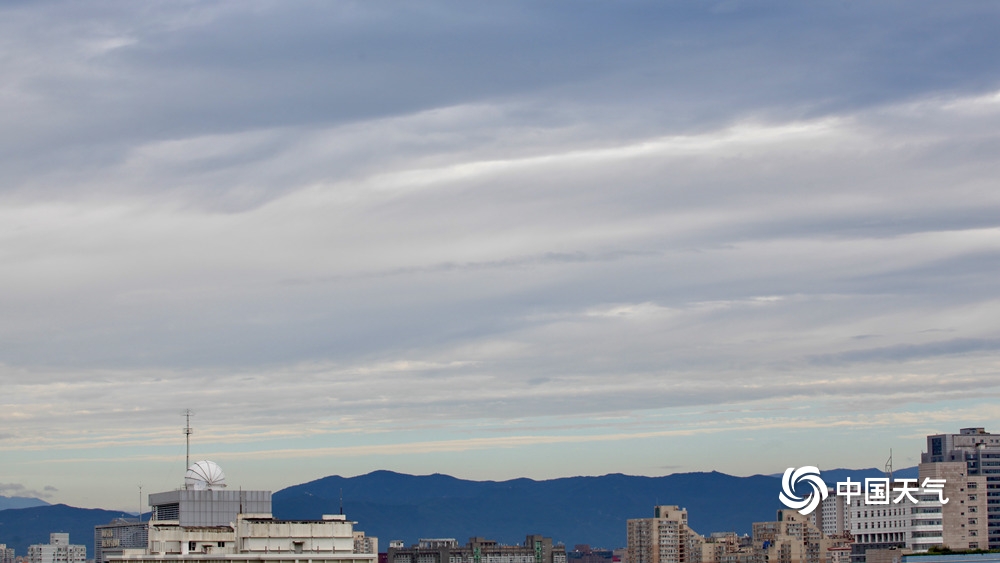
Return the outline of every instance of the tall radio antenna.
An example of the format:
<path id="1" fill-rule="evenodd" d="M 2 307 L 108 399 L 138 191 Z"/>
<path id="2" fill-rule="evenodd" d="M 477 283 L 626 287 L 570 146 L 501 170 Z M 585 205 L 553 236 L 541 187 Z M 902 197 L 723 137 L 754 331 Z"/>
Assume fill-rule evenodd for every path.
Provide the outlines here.
<path id="1" fill-rule="evenodd" d="M 890 481 L 890 488 L 892 483 L 893 475 L 892 454 L 892 450 L 890 447 L 889 457 L 886 463 L 885 468 L 885 472 L 888 477 Z"/>
<path id="2" fill-rule="evenodd" d="M 186 425 L 184 429 L 184 433 L 186 438 L 186 459 L 185 472 L 190 466 L 190 437 L 192 433 L 192 429 L 190 426 L 190 418 L 194 413 L 190 409 L 186 409 L 184 413 L 186 420 Z"/>

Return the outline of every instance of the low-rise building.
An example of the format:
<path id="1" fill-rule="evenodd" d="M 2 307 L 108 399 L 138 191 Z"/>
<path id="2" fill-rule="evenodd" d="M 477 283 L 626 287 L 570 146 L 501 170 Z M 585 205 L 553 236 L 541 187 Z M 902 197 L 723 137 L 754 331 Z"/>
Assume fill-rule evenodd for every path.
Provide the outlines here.
<path id="1" fill-rule="evenodd" d="M 852 533 L 854 539 L 852 563 L 872 563 L 865 558 L 869 550 L 908 550 L 915 553 L 926 552 L 930 547 L 942 545 L 944 541 L 941 498 L 935 493 L 920 492 L 910 494 L 916 501 L 915 503 L 905 496 L 899 503 L 891 502 L 885 505 L 877 505 L 865 504 L 861 498 L 852 500 L 850 504 Z M 890 482 L 889 490 L 899 490 L 903 484 L 902 480 Z M 915 488 L 917 480 L 912 480 L 908 485 Z"/>
<path id="2" fill-rule="evenodd" d="M 213 462 L 203 461 L 195 464 L 187 472 L 184 489 L 149 495 L 153 518 L 147 523 L 116 523 L 95 527 L 95 537 L 109 540 L 106 548 L 102 542 L 102 558 L 98 563 L 375 563 L 377 556 L 377 538 L 361 538 L 361 544 L 374 550 L 357 554 L 355 547 L 358 540 L 351 522 L 342 514 L 325 516 L 320 520 L 276 520 L 271 513 L 271 491 L 226 491 L 223 471 Z M 124 546 L 123 536 L 114 533 L 131 530 L 135 532 L 135 543 L 139 543 L 140 527 L 145 530 L 145 543 L 140 547 Z"/>

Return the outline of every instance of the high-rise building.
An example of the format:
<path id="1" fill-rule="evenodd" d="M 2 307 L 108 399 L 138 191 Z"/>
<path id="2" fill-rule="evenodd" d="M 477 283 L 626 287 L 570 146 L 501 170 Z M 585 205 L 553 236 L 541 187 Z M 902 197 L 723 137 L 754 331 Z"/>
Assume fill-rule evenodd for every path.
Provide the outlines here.
<path id="1" fill-rule="evenodd" d="M 15 553 L 13 548 L 9 548 L 4 544 L 0 544 L 0 563 L 14 563 L 15 559 Z"/>
<path id="2" fill-rule="evenodd" d="M 629 563 L 699 563 L 701 559 L 701 551 L 704 539 L 688 526 L 687 510 L 674 505 L 655 506 L 653 518 L 628 519 L 627 524 L 627 549 Z"/>
<path id="3" fill-rule="evenodd" d="M 962 428 L 958 434 L 942 434 L 927 436 L 927 452 L 922 454 L 919 475 L 921 483 L 926 479 L 944 479 L 943 497 L 949 501 L 941 506 L 942 544 L 953 549 L 1000 549 L 1000 435 L 988 433 L 983 427 Z"/>
<path id="4" fill-rule="evenodd" d="M 69 533 L 51 533 L 49 544 L 37 544 L 29 546 L 28 559 L 30 563 L 86 563 L 86 546 L 69 544 Z"/>

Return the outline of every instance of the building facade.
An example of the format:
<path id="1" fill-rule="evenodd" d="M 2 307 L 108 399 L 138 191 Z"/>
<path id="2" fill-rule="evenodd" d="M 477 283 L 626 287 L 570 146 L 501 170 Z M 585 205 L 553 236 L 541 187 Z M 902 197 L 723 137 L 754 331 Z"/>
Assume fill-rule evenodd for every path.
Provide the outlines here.
<path id="1" fill-rule="evenodd" d="M 567 563 L 565 545 L 553 545 L 551 538 L 535 535 L 527 535 L 524 545 L 503 545 L 496 541 L 478 537 L 471 538 L 465 546 L 459 546 L 457 540 L 449 538 L 421 539 L 418 544 L 410 547 L 395 547 L 391 543 L 388 552 L 388 563 Z"/>
<path id="2" fill-rule="evenodd" d="M 109 558 L 114 555 L 121 555 L 125 549 L 145 549 L 148 541 L 148 524 L 137 519 L 127 519 L 117 518 L 108 524 L 95 526 L 94 539 L 95 552 L 94 557 L 95 563 L 108 563 Z"/>
<path id="3" fill-rule="evenodd" d="M 15 563 L 15 552 L 13 548 L 8 548 L 6 544 L 0 544 L 0 563 Z"/>

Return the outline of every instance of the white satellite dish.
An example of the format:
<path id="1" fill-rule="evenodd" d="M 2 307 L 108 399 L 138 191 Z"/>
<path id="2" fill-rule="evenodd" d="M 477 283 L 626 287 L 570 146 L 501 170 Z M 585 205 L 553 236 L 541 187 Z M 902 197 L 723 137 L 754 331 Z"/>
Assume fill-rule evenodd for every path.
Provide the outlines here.
<path id="1" fill-rule="evenodd" d="M 214 490 L 226 488 L 225 475 L 221 467 L 213 461 L 202 460 L 192 464 L 187 470 L 185 476 L 185 488 L 197 490 Z"/>

